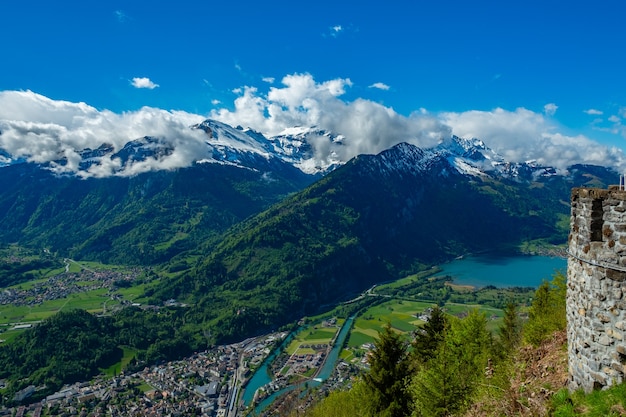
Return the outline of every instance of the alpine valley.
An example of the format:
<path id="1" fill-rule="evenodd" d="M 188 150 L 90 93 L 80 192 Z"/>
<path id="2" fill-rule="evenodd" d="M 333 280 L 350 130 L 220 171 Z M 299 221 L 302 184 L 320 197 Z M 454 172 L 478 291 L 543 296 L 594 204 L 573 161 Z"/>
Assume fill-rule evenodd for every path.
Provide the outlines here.
<path id="1" fill-rule="evenodd" d="M 525 243 L 538 242 L 546 246 L 564 244 L 569 230 L 570 191 L 573 186 L 606 186 L 617 182 L 618 174 L 608 167 L 577 165 L 561 170 L 531 162 L 517 163 L 506 160 L 478 139 L 443 138 L 436 147 L 424 149 L 402 142 L 376 155 L 361 155 L 346 161 L 341 158 L 342 136 L 313 128 L 294 128 L 270 139 L 257 132 L 209 120 L 192 127 L 205 133 L 204 157 L 183 168 L 156 170 L 145 168 L 178 152 L 167 138 L 146 137 L 130 140 L 121 150 L 105 143 L 97 149 L 84 149 L 71 157 L 60 155 L 56 163 L 40 164 L 15 158 L 0 148 L 0 243 L 42 250 L 61 257 L 151 268 L 153 279 L 146 285 L 143 296 L 152 305 L 163 306 L 168 299 L 186 304 L 187 308 L 156 312 L 129 307 L 119 312 L 116 324 L 94 322 L 79 315 L 73 319 L 88 321 L 94 334 L 101 332 L 109 347 L 112 341 L 144 351 L 146 361 L 180 356 L 214 343 L 232 342 L 273 330 L 351 298 L 375 284 L 395 279 L 466 254 L 504 249 L 515 250 Z M 328 159 L 318 160 L 312 142 L 336 149 Z M 48 365 L 41 362 L 32 369 L 11 370 L 22 378 Z M 112 175 L 97 174 L 113 166 Z M 131 333 L 140 325 L 145 331 Z M 116 356 L 108 350 L 102 357 Z"/>

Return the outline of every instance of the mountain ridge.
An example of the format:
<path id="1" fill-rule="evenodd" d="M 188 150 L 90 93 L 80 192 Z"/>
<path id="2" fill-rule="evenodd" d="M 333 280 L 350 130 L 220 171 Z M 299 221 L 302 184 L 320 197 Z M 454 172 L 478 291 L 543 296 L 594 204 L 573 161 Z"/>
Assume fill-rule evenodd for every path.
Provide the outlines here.
<path id="1" fill-rule="evenodd" d="M 323 180 L 341 167 L 358 166 L 359 175 L 381 175 L 394 181 L 409 181 L 399 193 L 408 192 L 407 200 L 413 205 L 395 204 L 402 216 L 410 216 L 420 193 L 411 181 L 439 181 L 442 187 L 459 187 L 450 179 L 498 183 L 510 195 L 516 194 L 515 187 L 544 187 L 549 183 L 560 184 L 559 199 L 567 201 L 567 183 L 578 186 L 597 176 L 599 184 L 606 184 L 610 175 L 607 168 L 577 165 L 564 172 L 532 162 L 516 163 L 507 161 L 480 140 L 451 136 L 434 147 L 426 149 L 402 142 L 376 155 L 362 154 L 348 161 L 333 160 L 326 168 L 329 172 L 314 169 L 315 174 L 307 174 L 302 166 L 315 160 L 313 147 L 306 135 L 314 135 L 341 148 L 343 137 L 312 127 L 293 128 L 270 140 L 258 132 L 207 119 L 192 129 L 203 137 L 199 143 L 207 156 L 184 168 L 171 165 L 169 169 L 151 171 L 151 164 L 174 157 L 182 151 L 163 138 L 145 137 L 130 141 L 118 149 L 110 144 L 68 155 L 53 164 L 37 164 L 20 160 L 0 169 L 0 220 L 5 226 L 0 233 L 0 242 L 16 242 L 37 247 L 43 246 L 73 256 L 112 262 L 160 263 L 195 247 L 209 250 L 215 240 L 232 225 L 263 210 L 317 181 Z M 545 205 L 559 205 L 548 195 L 534 194 L 531 198 Z M 524 203 L 507 196 L 508 208 L 503 207 L 505 199 L 497 203 L 506 210 Z M 85 177 L 71 172 L 80 168 L 95 175 Z M 113 169 L 120 175 L 100 176 L 96 173 Z M 361 195 L 364 205 L 378 205 Z M 385 200 L 384 187 L 379 190 L 381 200 Z M 491 192 L 488 185 L 482 185 L 483 192 Z M 358 180 L 350 179 L 354 187 L 358 187 Z M 384 185 L 392 191 L 398 186 Z"/>
<path id="2" fill-rule="evenodd" d="M 129 140 L 122 146 L 103 143 L 95 148 L 58 150 L 59 156 L 56 161 L 39 164 L 44 168 L 60 174 L 75 175 L 82 177 L 132 176 L 151 171 L 180 169 L 202 163 L 212 163 L 230 165 L 255 170 L 257 164 L 286 162 L 304 173 L 318 178 L 347 163 L 350 158 L 344 147 L 344 135 L 315 127 L 293 127 L 273 136 L 267 137 L 262 133 L 249 128 L 234 127 L 213 119 L 208 119 L 189 127 L 187 131 L 192 138 L 183 140 L 175 136 L 163 137 L 145 136 Z M 509 161 L 486 145 L 482 140 L 475 138 L 463 138 L 453 135 L 440 138 L 438 145 L 422 149 L 446 154 L 459 171 L 472 175 L 481 172 L 497 172 L 510 178 L 523 177 L 528 180 L 533 175 L 559 175 L 558 170 L 553 167 L 539 165 L 534 161 L 515 162 Z M 14 164 L 33 163 L 23 158 L 14 158 L 6 150 L 0 149 L 0 167 L 6 167 Z M 399 143 L 413 143 L 409 136 Z"/>

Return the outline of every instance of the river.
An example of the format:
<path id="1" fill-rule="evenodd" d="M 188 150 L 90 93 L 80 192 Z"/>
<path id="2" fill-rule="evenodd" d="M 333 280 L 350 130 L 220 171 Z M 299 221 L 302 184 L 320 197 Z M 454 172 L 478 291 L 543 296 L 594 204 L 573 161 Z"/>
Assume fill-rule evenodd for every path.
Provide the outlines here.
<path id="1" fill-rule="evenodd" d="M 446 275 L 451 276 L 456 284 L 480 287 L 491 285 L 498 287 L 538 287 L 543 280 L 550 280 L 556 271 L 566 272 L 567 263 L 566 259 L 558 257 L 515 255 L 489 254 L 485 255 L 469 256 L 441 265 L 442 270 L 437 276 Z M 290 334 L 271 354 L 254 374 L 246 386 L 243 397 L 243 403 L 247 406 L 251 405 L 256 389 L 272 381 L 268 372 L 268 367 L 282 348 L 288 345 L 299 329 Z M 329 377 L 333 370 L 344 341 L 350 330 L 354 317 L 350 317 L 344 324 L 338 335 L 336 342 L 315 379 L 306 382 L 308 387 L 313 387 L 318 385 Z M 260 402 L 254 411 L 258 413 L 271 404 L 278 396 L 296 388 L 302 387 L 304 383 L 289 386 L 272 394 Z"/>
<path id="2" fill-rule="evenodd" d="M 255 414 L 259 414 L 263 410 L 269 406 L 277 397 L 294 389 L 305 386 L 310 387 L 314 387 L 319 385 L 331 375 L 346 338 L 354 321 L 354 317 L 350 317 L 344 323 L 339 333 L 331 350 L 314 380 L 310 380 L 297 384 L 288 386 L 270 395 L 259 403 L 255 408 Z M 268 371 L 268 366 L 278 353 L 293 337 L 297 331 L 289 335 L 287 339 L 268 357 L 260 368 L 255 373 L 246 387 L 244 394 L 243 401 L 246 406 L 251 405 L 254 394 L 257 389 L 271 381 Z"/>
<path id="3" fill-rule="evenodd" d="M 299 330 L 299 329 L 292 332 L 281 342 L 279 346 L 274 349 L 269 356 L 265 359 L 260 368 L 257 369 L 247 384 L 246 384 L 243 396 L 243 403 L 247 406 L 251 404 L 257 389 L 271 382 L 269 371 L 269 366 L 276 357 L 282 350 L 283 348 L 287 346 Z"/>
<path id="4" fill-rule="evenodd" d="M 447 275 L 453 277 L 454 284 L 467 285 L 481 287 L 492 285 L 496 287 L 538 287 L 544 279 L 550 281 L 556 271 L 566 272 L 567 262 L 566 258 L 543 256 L 515 255 L 487 254 L 485 255 L 469 256 L 441 265 L 442 271 L 435 276 Z"/>

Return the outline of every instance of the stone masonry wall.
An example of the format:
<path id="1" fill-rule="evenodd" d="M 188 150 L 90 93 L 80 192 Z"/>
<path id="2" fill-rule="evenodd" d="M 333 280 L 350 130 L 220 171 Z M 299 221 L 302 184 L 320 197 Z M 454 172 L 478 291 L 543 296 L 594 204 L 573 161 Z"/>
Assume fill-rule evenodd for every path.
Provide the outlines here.
<path id="1" fill-rule="evenodd" d="M 571 196 L 571 215 L 567 280 L 567 323 L 570 390 L 583 389 L 587 392 L 620 383 L 624 380 L 626 370 L 626 193 L 612 186 L 609 190 L 584 188 L 573 188 Z"/>

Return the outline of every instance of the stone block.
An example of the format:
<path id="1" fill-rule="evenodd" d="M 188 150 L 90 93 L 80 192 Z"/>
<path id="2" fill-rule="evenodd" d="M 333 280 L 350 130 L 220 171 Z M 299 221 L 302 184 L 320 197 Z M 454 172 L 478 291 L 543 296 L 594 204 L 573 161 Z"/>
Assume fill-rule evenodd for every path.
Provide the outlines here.
<path id="1" fill-rule="evenodd" d="M 606 386 L 607 381 L 606 376 L 598 372 L 590 372 L 590 375 L 592 379 L 604 386 Z"/>
<path id="2" fill-rule="evenodd" d="M 604 324 L 602 322 L 598 322 L 594 321 L 592 324 L 592 327 L 593 331 L 598 333 L 600 332 L 604 332 L 604 328 L 605 328 Z"/>
<path id="3" fill-rule="evenodd" d="M 600 363 L 596 361 L 590 360 L 587 364 L 590 370 L 598 372 L 600 369 Z"/>
<path id="4" fill-rule="evenodd" d="M 598 340 L 598 342 L 600 345 L 607 346 L 611 345 L 612 341 L 607 335 L 602 335 Z"/>
<path id="5" fill-rule="evenodd" d="M 622 374 L 624 373 L 624 365 L 618 362 L 612 362 L 611 365 L 611 367 L 613 370 Z"/>

